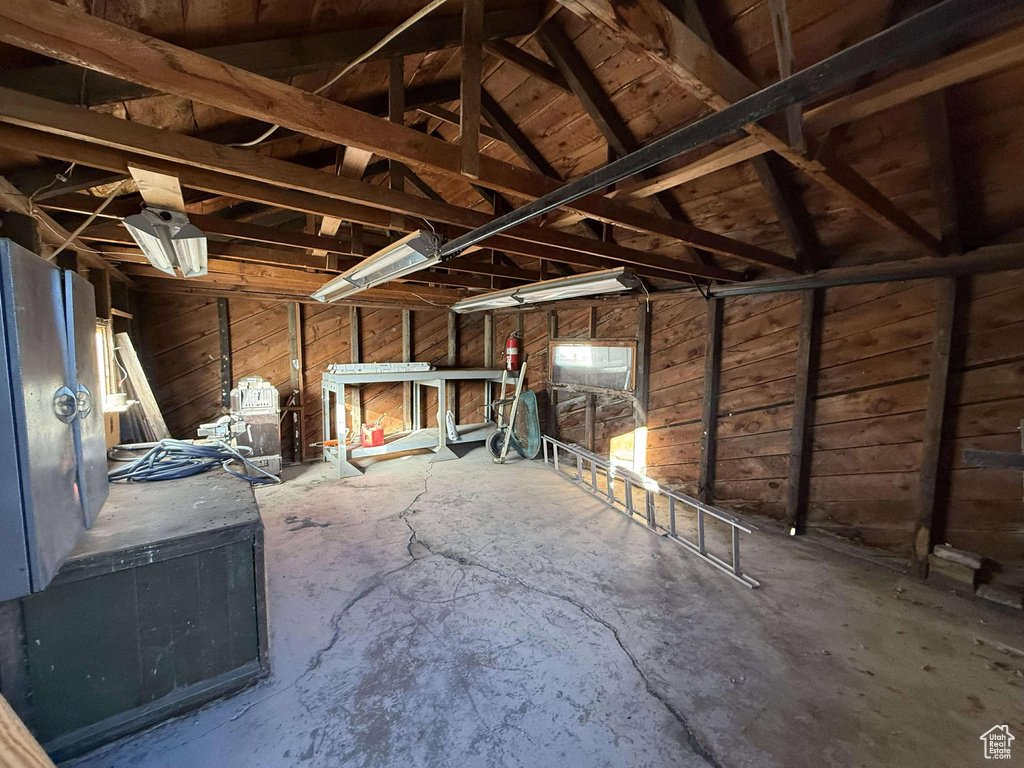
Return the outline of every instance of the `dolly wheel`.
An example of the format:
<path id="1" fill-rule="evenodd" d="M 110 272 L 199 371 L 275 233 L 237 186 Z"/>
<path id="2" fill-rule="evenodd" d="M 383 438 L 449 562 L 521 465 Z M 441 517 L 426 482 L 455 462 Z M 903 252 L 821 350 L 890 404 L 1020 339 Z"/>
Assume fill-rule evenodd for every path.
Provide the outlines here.
<path id="1" fill-rule="evenodd" d="M 505 429 L 498 429 L 490 434 L 485 442 L 488 450 L 495 459 L 500 458 L 501 452 L 504 445 L 505 437 Z"/>

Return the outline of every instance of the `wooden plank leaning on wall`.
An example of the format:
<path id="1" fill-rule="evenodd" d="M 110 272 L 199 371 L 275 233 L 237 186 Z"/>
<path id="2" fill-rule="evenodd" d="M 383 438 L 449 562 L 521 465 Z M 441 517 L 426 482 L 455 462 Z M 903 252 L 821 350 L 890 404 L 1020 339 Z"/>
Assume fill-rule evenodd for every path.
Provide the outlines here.
<path id="1" fill-rule="evenodd" d="M 2 696 L 0 696 L 0 765 L 4 768 L 54 768 L 54 764 Z"/>

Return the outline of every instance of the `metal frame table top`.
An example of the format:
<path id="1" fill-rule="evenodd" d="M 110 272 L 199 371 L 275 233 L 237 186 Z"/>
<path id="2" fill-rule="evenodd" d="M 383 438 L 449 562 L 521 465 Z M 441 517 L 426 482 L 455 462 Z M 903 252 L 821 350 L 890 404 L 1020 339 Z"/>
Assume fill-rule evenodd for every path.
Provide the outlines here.
<path id="1" fill-rule="evenodd" d="M 449 438 L 445 425 L 447 406 L 445 383 L 449 381 L 481 381 L 485 387 L 484 401 L 486 406 L 492 402 L 492 385 L 501 382 L 505 372 L 501 369 L 473 368 L 451 368 L 438 370 L 377 373 L 322 373 L 322 418 L 324 443 L 338 440 L 338 446 L 324 445 L 323 460 L 333 465 L 341 478 L 362 475 L 361 470 L 351 463 L 351 459 L 385 455 L 416 449 L 431 448 L 435 454 L 431 461 L 442 461 L 457 458 L 450 445 L 484 441 L 498 427 L 492 422 L 457 425 L 458 439 Z M 345 404 L 346 388 L 375 383 L 395 383 L 411 382 L 413 387 L 412 430 L 389 436 L 384 445 L 376 447 L 345 446 L 347 434 Z M 420 386 L 435 387 L 438 392 L 437 428 L 424 428 L 420 392 Z M 515 386 L 517 375 L 510 373 L 505 382 L 509 385 Z M 332 396 L 335 403 L 333 420 L 331 402 Z"/>

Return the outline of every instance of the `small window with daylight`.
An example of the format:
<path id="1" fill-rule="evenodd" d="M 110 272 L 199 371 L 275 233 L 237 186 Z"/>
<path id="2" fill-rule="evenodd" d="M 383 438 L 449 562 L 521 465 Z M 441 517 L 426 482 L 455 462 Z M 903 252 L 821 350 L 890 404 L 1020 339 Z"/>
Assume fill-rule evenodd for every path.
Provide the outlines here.
<path id="1" fill-rule="evenodd" d="M 592 342 L 553 342 L 551 346 L 551 383 L 573 386 L 580 386 L 621 391 L 633 390 L 634 385 L 634 355 L 635 349 L 633 344 L 614 344 L 596 341 Z"/>

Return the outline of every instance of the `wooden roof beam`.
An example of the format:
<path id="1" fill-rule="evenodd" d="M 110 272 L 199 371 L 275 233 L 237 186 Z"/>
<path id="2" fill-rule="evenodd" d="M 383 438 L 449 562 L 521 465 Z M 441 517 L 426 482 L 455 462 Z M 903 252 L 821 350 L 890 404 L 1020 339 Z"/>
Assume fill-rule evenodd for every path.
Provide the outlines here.
<path id="1" fill-rule="evenodd" d="M 561 71 L 511 43 L 506 40 L 495 40 L 484 43 L 484 50 L 532 76 L 537 78 L 558 89 L 571 95 L 574 92 Z"/>
<path id="2" fill-rule="evenodd" d="M 50 251 L 65 245 L 79 254 L 88 266 L 102 269 L 110 273 L 111 277 L 128 284 L 133 283 L 125 274 L 107 262 L 91 247 L 84 242 L 81 237 L 71 238 L 71 233 L 53 219 L 5 178 L 0 175 L 0 208 L 28 216 L 39 222 L 39 237 Z M 48 253 L 38 254 L 45 258 Z"/>
<path id="3" fill-rule="evenodd" d="M 460 178 L 460 148 L 298 89 L 254 74 L 55 3 L 39 3 L 32 0 L 6 0 L 0 7 L 0 41 L 194 100 L 336 143 L 361 148 L 412 166 L 425 166 L 452 178 Z M 783 269 L 787 259 L 768 251 L 594 195 L 574 202 L 569 208 L 604 221 L 673 238 L 710 250 L 705 243 L 713 241 L 722 252 L 739 257 L 776 259 Z M 487 156 L 480 157 L 480 185 L 528 198 L 536 198 L 559 189 L 558 182 Z"/>
<path id="4" fill-rule="evenodd" d="M 640 149 L 641 144 L 632 133 L 584 59 L 577 50 L 569 38 L 555 22 L 551 21 L 538 30 L 537 37 L 544 50 L 570 85 L 572 91 L 600 132 L 615 155 L 622 157 Z M 659 193 L 653 196 L 654 209 L 661 215 L 689 223 L 688 217 L 674 198 L 666 193 Z M 706 253 L 687 248 L 686 255 L 694 261 L 709 263 L 710 259 Z M 656 174 L 656 170 L 651 169 L 639 175 L 647 180 Z"/>
<path id="5" fill-rule="evenodd" d="M 129 162 L 143 162 L 152 167 L 177 174 L 186 187 L 253 200 L 266 204 L 332 216 L 384 229 L 394 228 L 391 212 L 447 223 L 466 231 L 485 224 L 493 218 L 485 213 L 430 200 L 351 179 L 336 176 L 239 149 L 210 144 L 202 140 L 33 97 L 0 89 L 0 121 L 34 129 L 27 131 L 9 125 L 0 130 L 0 142 L 52 157 L 70 156 L 92 166 L 120 170 Z M 513 253 L 548 258 L 539 254 L 557 252 L 560 260 L 585 266 L 605 266 L 609 260 L 671 273 L 726 280 L 740 279 L 739 273 L 690 263 L 526 224 L 514 228 L 487 245 Z M 709 251 L 761 254 L 761 249 L 696 229 Z"/>
<path id="6" fill-rule="evenodd" d="M 235 67 L 270 78 L 282 79 L 301 74 L 331 69 L 355 59 L 392 30 L 388 27 L 352 29 L 286 38 L 201 48 L 196 53 Z M 81 104 L 82 92 L 82 70 L 72 63 L 0 71 L 0 85 L 71 104 Z M 461 46 L 459 17 L 433 17 L 423 19 L 369 57 L 370 61 Z M 541 16 L 536 8 L 515 8 L 485 13 L 483 22 L 484 40 L 495 41 L 531 33 Z M 154 96 L 155 90 L 101 73 L 91 73 L 86 82 L 85 105 L 90 106 Z"/>
<path id="7" fill-rule="evenodd" d="M 627 13 L 622 13 L 608 0 L 559 0 L 562 4 L 583 18 L 603 25 L 645 54 L 692 94 L 712 109 L 721 110 L 758 90 L 755 85 L 656 0 L 634 0 Z M 855 171 L 834 155 L 822 158 L 797 152 L 771 130 L 757 123 L 744 126 L 748 133 L 866 216 L 889 229 L 914 240 L 934 254 L 942 250 L 938 239 L 895 205 Z M 667 51 L 665 41 L 672 41 Z"/>

